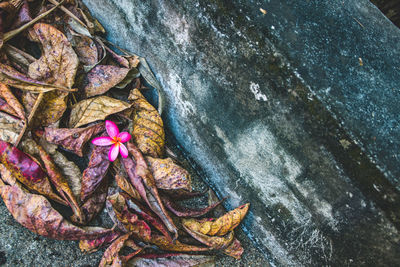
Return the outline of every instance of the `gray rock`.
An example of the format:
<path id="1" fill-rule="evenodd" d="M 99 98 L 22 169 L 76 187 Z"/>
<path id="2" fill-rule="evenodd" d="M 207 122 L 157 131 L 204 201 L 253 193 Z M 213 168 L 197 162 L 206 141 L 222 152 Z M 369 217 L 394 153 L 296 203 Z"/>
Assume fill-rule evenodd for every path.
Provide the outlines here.
<path id="1" fill-rule="evenodd" d="M 196 1 L 172 1 L 158 0 L 148 1 L 109 1 L 84 1 L 106 27 L 109 38 L 117 44 L 148 59 L 163 87 L 168 101 L 164 116 L 167 128 L 207 182 L 222 196 L 230 196 L 227 207 L 232 208 L 246 202 L 251 202 L 251 212 L 242 227 L 273 265 L 388 265 L 400 265 L 399 233 L 399 179 L 400 175 L 399 139 L 400 61 L 400 32 L 368 1 L 263 1 Z M 260 8 L 266 9 L 266 14 L 261 13 Z"/>

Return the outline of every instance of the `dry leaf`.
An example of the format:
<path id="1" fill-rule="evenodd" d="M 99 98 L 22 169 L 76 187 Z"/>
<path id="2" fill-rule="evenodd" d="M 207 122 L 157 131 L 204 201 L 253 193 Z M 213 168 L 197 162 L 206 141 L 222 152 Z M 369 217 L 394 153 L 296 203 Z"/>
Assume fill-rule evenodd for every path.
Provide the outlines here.
<path id="1" fill-rule="evenodd" d="M 195 209 L 181 206 L 177 204 L 175 200 L 173 200 L 169 197 L 163 196 L 165 197 L 162 197 L 163 202 L 168 209 L 174 214 L 179 217 L 198 217 L 202 216 L 206 214 L 222 203 L 224 200 L 223 198 L 222 200 L 209 205 L 209 206 L 203 208 Z"/>
<path id="2" fill-rule="evenodd" d="M 62 116 L 67 108 L 67 102 L 66 104 L 68 94 L 67 92 L 55 91 L 44 93 L 43 97 L 35 114 L 30 125 L 39 126 L 47 126 L 59 121 Z M 37 96 L 32 97 L 36 100 Z"/>
<path id="3" fill-rule="evenodd" d="M 153 244 L 159 247 L 160 249 L 168 251 L 181 252 L 200 252 L 209 251 L 213 249 L 214 248 L 207 247 L 203 247 L 192 245 L 181 243 L 180 241 L 176 240 L 172 243 L 164 236 L 159 235 L 159 236 L 155 235 L 154 234 L 149 242 L 149 243 Z"/>
<path id="4" fill-rule="evenodd" d="M 125 256 L 124 260 L 123 260 L 119 258 L 119 254 L 122 249 L 126 244 L 131 234 L 129 233 L 122 236 L 121 236 L 112 243 L 107 249 L 104 253 L 104 254 L 99 265 L 99 267 L 113 266 L 113 267 L 118 266 L 122 266 L 122 262 L 121 264 L 117 264 L 118 260 L 125 262 L 142 251 L 142 247 L 136 246 L 130 239 L 130 247 L 136 250 L 136 251 L 131 254 L 127 256 Z"/>
<path id="5" fill-rule="evenodd" d="M 0 112 L 0 140 L 14 144 L 17 140 L 20 133 L 23 129 L 23 122 L 20 120 L 6 113 L 2 112 Z"/>
<path id="6" fill-rule="evenodd" d="M 131 105 L 125 102 L 112 98 L 105 96 L 100 96 L 92 98 L 81 101 L 73 106 L 70 117 L 69 126 L 76 128 L 94 121 L 103 120 L 108 116 L 112 114 L 117 113 L 130 107 Z"/>
<path id="7" fill-rule="evenodd" d="M 230 245 L 223 250 L 223 253 L 234 258 L 238 260 L 240 260 L 242 253 L 243 255 L 244 250 L 239 240 L 235 238 Z"/>
<path id="8" fill-rule="evenodd" d="M 93 66 L 99 62 L 98 54 L 96 45 L 94 41 L 90 38 L 86 36 L 82 35 L 74 35 L 73 38 L 75 45 L 74 47 L 77 54 L 80 62 L 85 65 L 88 66 Z"/>
<path id="9" fill-rule="evenodd" d="M 221 249 L 225 249 L 231 245 L 234 239 L 234 232 L 232 231 L 227 234 L 224 236 L 209 236 L 196 231 L 190 229 L 184 225 L 183 226 L 183 227 L 192 237 L 211 248 L 219 250 Z"/>
<path id="10" fill-rule="evenodd" d="M 192 192 L 191 182 L 191 178 L 189 172 L 175 163 L 171 158 L 162 159 L 158 158 L 146 157 L 146 160 L 153 175 L 157 188 L 165 190 L 190 191 L 188 192 Z"/>
<path id="11" fill-rule="evenodd" d="M 120 236 L 121 236 L 121 233 L 117 232 L 112 232 L 106 235 L 95 239 L 89 240 L 80 240 L 79 245 L 80 251 L 88 253 L 92 253 L 96 251 L 102 247 L 113 242 L 114 240 Z"/>
<path id="12" fill-rule="evenodd" d="M 121 189 L 125 192 L 131 197 L 137 200 L 141 200 L 141 196 L 131 183 L 130 183 L 128 179 L 128 175 L 125 170 L 122 166 L 120 161 L 116 160 L 113 165 L 116 170 L 115 180 L 120 189 Z"/>
<path id="13" fill-rule="evenodd" d="M 113 87 L 122 82 L 127 75 L 130 70 L 126 68 L 122 68 L 110 65 L 98 65 L 92 69 L 87 75 L 87 84 L 84 89 L 85 93 L 87 97 L 103 94 Z"/>
<path id="14" fill-rule="evenodd" d="M 5 112 L 6 113 L 15 117 L 18 117 L 18 115 L 14 109 L 2 98 L 0 98 L 0 110 Z"/>
<path id="15" fill-rule="evenodd" d="M 13 94 L 9 88 L 4 84 L 0 82 L 0 95 L 15 111 L 15 112 L 20 119 L 25 120 L 25 114 L 24 110 L 22 106 L 18 100 Z"/>
<path id="16" fill-rule="evenodd" d="M 160 115 L 157 111 L 143 96 L 137 88 L 131 91 L 128 99 L 132 101 L 134 110 L 133 125 L 133 135 L 136 143 L 138 147 L 143 154 L 158 158 L 162 157 L 164 152 L 165 136 L 163 126 L 163 122 Z"/>
<path id="17" fill-rule="evenodd" d="M 43 136 L 48 142 L 60 145 L 64 148 L 76 154 L 81 157 L 83 156 L 82 150 L 84 145 L 95 135 L 105 130 L 104 123 L 97 123 L 99 124 L 92 125 L 85 128 L 45 128 L 44 134 Z"/>
<path id="18" fill-rule="evenodd" d="M 192 231 L 198 232 L 202 234 L 213 236 L 215 235 L 222 236 L 231 231 L 238 226 L 243 219 L 247 213 L 249 207 L 249 203 L 241 206 L 229 212 L 222 216 L 217 219 L 203 219 L 199 220 L 193 219 L 183 219 L 182 222 L 184 226 L 188 229 Z"/>

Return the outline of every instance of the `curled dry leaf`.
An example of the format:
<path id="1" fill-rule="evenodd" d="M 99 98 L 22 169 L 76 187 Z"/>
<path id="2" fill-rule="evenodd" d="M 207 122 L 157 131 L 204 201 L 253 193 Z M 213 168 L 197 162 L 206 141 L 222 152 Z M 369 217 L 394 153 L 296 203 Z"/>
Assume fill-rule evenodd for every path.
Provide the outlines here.
<path id="1" fill-rule="evenodd" d="M 184 229 L 194 238 L 200 242 L 206 245 L 211 248 L 216 249 L 218 250 L 227 248 L 233 242 L 234 238 L 234 232 L 232 231 L 227 234 L 224 236 L 209 236 L 196 231 L 194 231 L 188 228 L 184 225 L 183 224 Z"/>
<path id="2" fill-rule="evenodd" d="M 113 50 L 106 46 L 104 46 L 107 51 L 111 56 L 121 67 L 128 68 L 137 68 L 140 62 L 138 55 L 126 56 L 119 55 L 113 51 Z"/>
<path id="3" fill-rule="evenodd" d="M 18 115 L 14 109 L 13 109 L 11 105 L 10 105 L 2 98 L 0 98 L 0 110 L 5 112 L 6 113 L 15 117 L 18 117 Z"/>
<path id="4" fill-rule="evenodd" d="M 181 243 L 180 241 L 176 240 L 172 243 L 164 236 L 153 235 L 149 243 L 153 244 L 159 247 L 160 249 L 168 251 L 179 252 L 200 252 L 209 251 L 213 249 L 214 248 L 207 247 L 203 247 L 192 245 Z"/>
<path id="5" fill-rule="evenodd" d="M 35 191 L 49 198 L 67 206 L 68 206 L 68 203 L 57 195 L 53 190 L 48 178 L 45 172 L 41 168 L 36 161 L 34 161 L 31 157 L 10 144 L 4 141 L 0 141 L 0 161 L 17 179 L 20 182 L 30 189 Z"/>
<path id="6" fill-rule="evenodd" d="M 145 255 L 141 255 L 135 258 L 128 262 L 128 266 L 143 267 L 157 267 L 161 266 L 168 267 L 179 267 L 183 266 L 188 267 L 194 266 L 211 267 L 215 266 L 215 258 L 211 256 L 199 255 L 174 254 L 173 254 L 159 254 Z"/>
<path id="7" fill-rule="evenodd" d="M 83 173 L 82 180 L 81 191 L 80 195 L 83 202 L 87 200 L 95 191 L 105 177 L 107 173 L 110 163 L 108 159 L 108 153 L 109 147 L 103 146 L 95 146 L 92 151 L 88 166 Z"/>
<path id="8" fill-rule="evenodd" d="M 180 191 L 192 191 L 191 182 L 191 178 L 189 172 L 183 168 L 173 162 L 171 158 L 162 159 L 158 158 L 146 157 L 146 160 L 152 173 L 158 189 Z"/>
<path id="9" fill-rule="evenodd" d="M 176 239 L 178 234 L 177 229 L 173 221 L 165 209 L 163 204 L 161 200 L 157 189 L 155 183 L 154 179 L 149 170 L 141 152 L 136 147 L 132 142 L 128 142 L 127 147 L 130 154 L 132 155 L 135 162 L 129 157 L 127 158 L 122 158 L 122 161 L 130 179 L 132 184 L 133 184 L 141 196 L 146 202 L 151 209 L 163 222 L 171 233 L 174 233 Z"/>
<path id="10" fill-rule="evenodd" d="M 73 106 L 70 117 L 69 126 L 76 128 L 83 125 L 100 120 L 104 120 L 108 116 L 112 114 L 117 113 L 126 109 L 130 107 L 131 105 L 125 102 L 112 98 L 105 96 L 99 96 L 93 98 L 87 99 L 80 102 Z"/>
<path id="11" fill-rule="evenodd" d="M 165 136 L 163 126 L 163 122 L 160 115 L 157 111 L 143 96 L 138 89 L 133 89 L 130 93 L 128 100 L 132 101 L 134 110 L 133 121 L 133 135 L 136 143 L 138 147 L 143 154 L 158 158 L 162 157 L 164 152 Z"/>
<path id="12" fill-rule="evenodd" d="M 20 120 L 6 113 L 2 112 L 0 112 L 0 140 L 11 143 L 15 144 L 15 143 L 18 139 L 20 133 L 23 129 L 23 122 Z"/>
<path id="13" fill-rule="evenodd" d="M 131 233 L 127 233 L 127 234 L 121 236 L 112 243 L 107 249 L 104 253 L 100 263 L 98 267 L 115 266 L 122 266 L 122 262 L 121 264 L 118 263 L 120 260 L 125 262 L 142 251 L 142 248 L 136 245 L 130 240 L 129 239 L 130 247 L 136 250 L 136 251 L 129 255 L 123 257 L 124 260 L 121 259 L 119 254 L 123 247 L 126 246 L 127 242 L 130 237 Z"/>
<path id="14" fill-rule="evenodd" d="M 247 213 L 249 207 L 249 203 L 241 206 L 229 212 L 222 216 L 217 219 L 203 219 L 199 220 L 193 219 L 183 219 L 182 223 L 184 227 L 192 231 L 211 236 L 217 235 L 222 236 L 231 231 L 238 226 Z"/>
<path id="15" fill-rule="evenodd" d="M 198 209 L 194 209 L 178 205 L 175 201 L 168 197 L 162 197 L 163 202 L 168 209 L 174 214 L 179 217 L 198 217 L 202 216 L 206 214 L 222 203 L 225 199 L 223 199 L 206 207 Z"/>
<path id="16" fill-rule="evenodd" d="M 13 94 L 9 88 L 8 87 L 8 86 L 0 82 L 0 97 L 1 97 L 14 109 L 16 114 L 17 114 L 17 117 L 23 120 L 25 120 L 25 114 L 24 110 L 22 106 L 18 100 Z"/>
<path id="17" fill-rule="evenodd" d="M 84 89 L 86 96 L 89 97 L 102 94 L 104 93 L 124 80 L 130 70 L 126 68 L 121 68 L 116 66 L 108 65 L 97 65 L 88 73 L 87 78 L 87 84 Z"/>
<path id="18" fill-rule="evenodd" d="M 28 74 L 32 78 L 38 80 L 43 80 L 46 82 L 65 87 L 70 88 L 73 86 L 75 77 L 79 62 L 77 56 L 65 35 L 54 27 L 48 24 L 42 23 L 36 23 L 29 33 L 32 40 L 41 43 L 43 52 L 41 57 L 30 65 Z"/>
<path id="19" fill-rule="evenodd" d="M 62 174 L 48 153 L 39 145 L 38 147 L 40 156 L 42 160 L 52 183 L 55 187 L 57 191 L 68 204 L 71 208 L 73 210 L 74 214 L 78 219 L 78 221 L 83 223 L 84 220 L 82 211 L 79 206 L 77 200 L 68 184 L 67 180 Z"/>
<path id="20" fill-rule="evenodd" d="M 129 84 L 135 79 L 141 76 L 140 75 L 138 68 L 131 68 L 123 80 L 118 83 L 115 87 L 120 89 L 124 88 Z"/>
<path id="21" fill-rule="evenodd" d="M 79 245 L 80 251 L 88 253 L 92 253 L 105 246 L 111 243 L 122 234 L 118 232 L 113 231 L 115 232 L 111 232 L 108 234 L 98 238 L 90 240 L 80 240 Z"/>
<path id="22" fill-rule="evenodd" d="M 99 124 L 92 125 L 85 128 L 45 128 L 44 134 L 43 136 L 48 142 L 53 143 L 59 145 L 68 150 L 76 154 L 81 157 L 83 156 L 82 150 L 84 145 L 95 135 L 105 130 L 104 123 L 97 123 Z"/>
<path id="23" fill-rule="evenodd" d="M 117 172 L 115 176 L 115 180 L 120 189 L 121 189 L 125 192 L 131 197 L 137 200 L 141 200 L 141 196 L 131 183 L 130 183 L 128 179 L 128 175 L 125 170 L 121 165 L 120 161 L 119 160 L 117 165 L 117 162 L 114 162 L 114 166 L 117 166 Z"/>
<path id="24" fill-rule="evenodd" d="M 70 240 L 93 239 L 107 234 L 112 230 L 99 227 L 78 227 L 72 224 L 63 218 L 61 214 L 56 211 L 45 197 L 40 195 L 30 193 L 27 191 L 17 182 L 13 184 L 5 184 L 4 182 L 0 182 L 0 193 L 6 206 L 16 221 L 31 231 L 40 235 L 51 238 L 61 240 Z M 0 167 L 1 174 L 3 181 L 11 178 L 3 178 L 14 175 L 5 168 Z"/>
<path id="25" fill-rule="evenodd" d="M 230 245 L 223 250 L 224 254 L 225 254 L 234 258 L 238 260 L 240 260 L 242 253 L 243 255 L 244 250 L 239 240 L 235 238 Z"/>

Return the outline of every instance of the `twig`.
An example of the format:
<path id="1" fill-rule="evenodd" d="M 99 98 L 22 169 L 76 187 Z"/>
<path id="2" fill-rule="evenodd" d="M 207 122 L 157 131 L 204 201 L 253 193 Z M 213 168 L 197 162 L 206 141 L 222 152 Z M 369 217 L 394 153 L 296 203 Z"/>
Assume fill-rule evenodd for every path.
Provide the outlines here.
<path id="1" fill-rule="evenodd" d="M 44 94 L 44 92 L 40 92 L 30 113 L 28 119 L 28 127 L 31 124 L 33 116 L 35 115 L 37 108 L 38 110 L 39 105 L 41 102 L 43 98 Z"/>
<path id="2" fill-rule="evenodd" d="M 39 15 L 35 18 L 29 22 L 25 24 L 17 29 L 10 31 L 4 34 L 3 41 L 4 42 L 6 42 L 14 37 L 18 34 L 26 29 L 35 23 L 49 14 L 59 6 L 64 0 L 49 10 Z"/>
<path id="3" fill-rule="evenodd" d="M 85 24 L 77 17 L 71 12 L 66 8 L 63 6 L 61 6 L 60 9 L 68 15 L 75 20 L 84 27 L 87 28 L 86 24 Z M 55 0 L 47 0 L 53 4 L 58 5 L 62 3 L 61 1 L 60 3 Z"/>
<path id="4" fill-rule="evenodd" d="M 27 128 L 27 122 L 26 120 L 22 122 L 24 122 L 24 125 L 14 145 L 15 145 L 16 148 L 24 135 Z"/>

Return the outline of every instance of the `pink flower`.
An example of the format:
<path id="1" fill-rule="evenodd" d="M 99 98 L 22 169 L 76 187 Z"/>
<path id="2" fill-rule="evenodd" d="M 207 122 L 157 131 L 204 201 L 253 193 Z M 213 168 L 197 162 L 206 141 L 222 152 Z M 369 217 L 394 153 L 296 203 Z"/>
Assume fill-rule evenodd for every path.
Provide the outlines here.
<path id="1" fill-rule="evenodd" d="M 118 157 L 119 151 L 124 159 L 128 157 L 128 151 L 126 147 L 123 143 L 130 140 L 131 136 L 128 132 L 123 132 L 119 133 L 119 130 L 116 124 L 112 121 L 106 120 L 105 123 L 107 132 L 109 136 L 93 138 L 92 143 L 98 146 L 108 146 L 112 145 L 108 153 L 108 157 L 110 161 L 114 161 Z"/>

